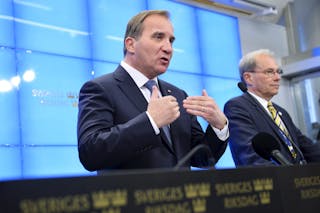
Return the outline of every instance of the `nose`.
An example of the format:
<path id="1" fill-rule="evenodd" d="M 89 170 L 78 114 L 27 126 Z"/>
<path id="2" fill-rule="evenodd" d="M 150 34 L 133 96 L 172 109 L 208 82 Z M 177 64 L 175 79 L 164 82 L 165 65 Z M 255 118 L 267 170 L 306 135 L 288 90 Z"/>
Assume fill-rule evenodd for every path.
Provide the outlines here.
<path id="1" fill-rule="evenodd" d="M 280 80 L 281 78 L 281 74 L 277 72 L 275 72 L 274 77 L 275 80 Z"/>
<path id="2" fill-rule="evenodd" d="M 169 40 L 165 40 L 162 47 L 163 51 L 164 51 L 169 54 L 171 54 L 173 51 L 172 42 Z"/>

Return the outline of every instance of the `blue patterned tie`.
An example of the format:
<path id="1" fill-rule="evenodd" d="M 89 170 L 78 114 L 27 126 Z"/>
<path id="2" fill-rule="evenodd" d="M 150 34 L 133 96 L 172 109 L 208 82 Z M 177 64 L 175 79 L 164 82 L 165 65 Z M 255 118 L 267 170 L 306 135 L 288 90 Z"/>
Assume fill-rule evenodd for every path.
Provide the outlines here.
<path id="1" fill-rule="evenodd" d="M 152 94 L 152 90 L 153 86 L 157 86 L 156 81 L 154 80 L 148 80 L 150 81 L 146 82 L 144 86 L 150 91 L 150 94 Z M 167 138 L 170 143 L 171 146 L 172 144 L 170 133 L 170 130 L 168 125 L 164 126 L 163 125 L 162 129 L 164 132 Z"/>

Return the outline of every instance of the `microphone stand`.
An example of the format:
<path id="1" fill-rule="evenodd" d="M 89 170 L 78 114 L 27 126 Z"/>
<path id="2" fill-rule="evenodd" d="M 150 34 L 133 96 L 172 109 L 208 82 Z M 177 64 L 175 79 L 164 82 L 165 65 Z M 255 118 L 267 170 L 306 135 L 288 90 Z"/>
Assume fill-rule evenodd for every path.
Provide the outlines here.
<path id="1" fill-rule="evenodd" d="M 173 169 L 175 171 L 179 170 L 185 163 L 189 160 L 200 150 L 205 150 L 207 152 L 208 158 L 208 168 L 214 168 L 215 162 L 215 160 L 213 156 L 212 155 L 211 151 L 207 145 L 203 144 L 199 144 L 190 151 L 182 158 L 179 161 Z"/>

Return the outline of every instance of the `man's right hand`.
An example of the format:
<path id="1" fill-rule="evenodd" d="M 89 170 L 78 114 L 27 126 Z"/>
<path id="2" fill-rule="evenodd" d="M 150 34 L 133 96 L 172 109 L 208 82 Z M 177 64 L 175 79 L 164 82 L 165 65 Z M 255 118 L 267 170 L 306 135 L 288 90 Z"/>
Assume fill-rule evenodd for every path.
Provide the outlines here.
<path id="1" fill-rule="evenodd" d="M 160 128 L 171 123 L 175 120 L 180 116 L 179 106 L 177 101 L 176 98 L 170 95 L 169 96 L 159 97 L 159 91 L 157 87 L 153 85 L 151 97 L 148 106 L 147 111 L 154 121 L 158 127 L 159 128 Z"/>

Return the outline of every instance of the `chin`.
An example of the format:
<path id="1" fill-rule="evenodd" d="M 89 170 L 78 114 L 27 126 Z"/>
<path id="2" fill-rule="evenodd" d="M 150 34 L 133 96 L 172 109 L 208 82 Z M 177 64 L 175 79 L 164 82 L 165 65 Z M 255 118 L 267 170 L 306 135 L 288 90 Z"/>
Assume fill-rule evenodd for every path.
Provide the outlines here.
<path id="1" fill-rule="evenodd" d="M 157 72 L 159 73 L 157 74 L 162 74 L 166 72 L 167 70 L 167 65 L 166 67 L 162 67 L 156 70 L 159 70 Z"/>

